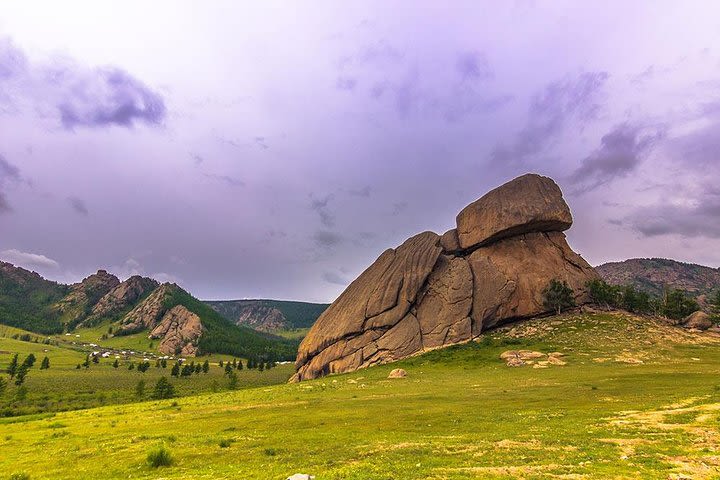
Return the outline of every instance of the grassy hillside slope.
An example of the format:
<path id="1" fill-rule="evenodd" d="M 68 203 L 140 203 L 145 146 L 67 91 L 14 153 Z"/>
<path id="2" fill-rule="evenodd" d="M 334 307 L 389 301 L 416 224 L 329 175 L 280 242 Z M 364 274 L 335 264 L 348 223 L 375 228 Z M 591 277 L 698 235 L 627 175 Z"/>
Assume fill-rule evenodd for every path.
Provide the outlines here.
<path id="1" fill-rule="evenodd" d="M 200 317 L 204 330 L 199 343 L 200 352 L 205 353 L 209 352 L 226 354 L 246 358 L 250 357 L 271 360 L 294 360 L 297 352 L 296 344 L 291 341 L 259 332 L 243 326 L 238 326 L 232 323 L 206 304 L 178 287 L 165 301 L 165 307 L 169 309 L 177 305 L 182 305 Z"/>
<path id="2" fill-rule="evenodd" d="M 296 472 L 312 473 L 322 480 L 576 478 L 718 478 L 720 463 L 720 339 L 709 334 L 696 334 L 625 314 L 558 316 L 505 327 L 488 335 L 481 342 L 439 350 L 398 363 L 302 383 L 57 414 L 51 418 L 23 418 L 0 424 L 0 472 L 26 472 L 33 479 L 116 478 L 155 479 L 241 478 L 262 480 L 283 479 Z M 545 352 L 561 351 L 568 365 L 543 368 L 505 366 L 498 356 L 506 350 L 522 348 Z M 174 465 L 156 470 L 145 464 L 148 451 L 163 443 L 175 458 Z M 399 366 L 408 371 L 406 379 L 387 380 L 388 371 Z"/>
<path id="3" fill-rule="evenodd" d="M 88 354 L 97 348 L 89 345 L 94 339 L 61 336 L 41 337 L 26 331 L 0 325 L 0 378 L 8 382 L 5 393 L 0 393 L 0 423 L 3 416 L 15 416 L 25 414 L 47 414 L 52 412 L 126 403 L 138 401 L 136 389 L 139 382 L 145 382 L 145 394 L 141 398 L 150 398 L 153 386 L 161 376 L 169 377 L 179 396 L 194 395 L 227 389 L 230 380 L 220 362 L 233 361 L 233 356 L 217 354 L 186 361 L 201 363 L 208 359 L 210 367 L 208 373 L 193 374 L 189 377 L 171 378 L 171 371 L 174 361 L 167 362 L 164 368 L 157 366 L 154 357 L 149 359 L 151 366 L 145 373 L 136 368 L 129 369 L 130 364 L 137 366 L 150 355 L 142 351 L 149 345 L 140 345 L 133 354 L 119 355 L 118 368 L 114 368 L 115 354 L 99 359 L 98 363 L 90 362 L 88 368 L 75 368 L 85 361 Z M 238 389 L 285 383 L 294 371 L 291 365 L 279 365 L 269 370 L 261 371 L 254 369 L 234 370 Z M 38 359 L 29 372 L 24 383 L 23 395 L 5 373 L 13 355 L 18 353 L 20 363 L 31 353 Z M 51 368 L 44 370 L 39 369 L 41 361 L 46 355 L 49 359 Z M 0 480 L 4 480 L 3 471 L 0 466 Z M 50 343 L 42 343 L 47 337 Z"/>

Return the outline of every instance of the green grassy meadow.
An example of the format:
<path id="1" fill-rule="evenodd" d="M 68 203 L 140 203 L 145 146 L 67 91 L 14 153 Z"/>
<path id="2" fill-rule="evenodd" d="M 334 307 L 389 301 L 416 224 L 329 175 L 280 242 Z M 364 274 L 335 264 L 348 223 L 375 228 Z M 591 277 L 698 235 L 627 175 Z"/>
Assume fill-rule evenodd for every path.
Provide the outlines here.
<path id="1" fill-rule="evenodd" d="M 469 344 L 434 351 L 398 363 L 297 384 L 282 384 L 74 411 L 0 419 L 0 478 L 25 473 L 32 479 L 123 478 L 146 479 L 281 479 L 298 472 L 314 474 L 320 480 L 579 478 L 585 479 L 632 478 L 644 479 L 719 478 L 720 467 L 720 339 L 709 334 L 692 333 L 626 314 L 570 314 L 507 326 Z M 527 365 L 509 368 L 499 357 L 503 351 L 520 349 L 563 353 L 566 365 Z M 173 465 L 152 469 L 145 460 L 149 451 L 162 445 L 173 455 Z M 387 380 L 388 371 L 398 366 L 407 370 L 408 378 Z"/>
<path id="2" fill-rule="evenodd" d="M 99 342 L 104 346 L 116 348 L 137 349 L 136 354 L 120 358 L 118 369 L 112 367 L 116 357 L 100 358 L 97 364 L 90 362 L 89 368 L 75 368 L 82 363 L 93 348 L 78 343 L 99 341 L 98 329 L 82 329 L 79 338 L 60 335 L 47 337 L 11 327 L 0 326 L 0 377 L 8 382 L 5 393 L 0 395 L 0 417 L 82 409 L 105 405 L 127 403 L 149 398 L 153 387 L 161 376 L 169 377 L 179 397 L 224 390 L 229 387 L 229 379 L 218 362 L 232 360 L 232 356 L 216 354 L 185 360 L 202 363 L 207 359 L 210 364 L 209 372 L 178 378 L 171 378 L 171 367 L 176 362 L 169 360 L 165 368 L 157 368 L 155 359 L 150 359 L 151 368 L 145 372 L 128 369 L 130 363 L 136 365 L 145 358 L 139 347 L 141 339 L 134 339 L 130 336 L 113 338 Z M 284 383 L 293 373 L 293 365 L 286 364 L 261 372 L 256 369 L 233 370 L 237 376 L 237 388 L 247 388 Z M 36 364 L 30 371 L 21 390 L 5 373 L 14 353 L 18 353 L 20 362 L 31 353 L 36 357 Z M 11 336 L 26 334 L 42 340 L 47 338 L 56 343 L 47 344 L 15 339 Z M 44 370 L 38 368 L 44 356 L 49 358 L 51 368 Z M 139 381 L 145 381 L 144 395 L 138 397 L 136 390 Z M 125 345 L 116 340 L 129 339 Z"/>

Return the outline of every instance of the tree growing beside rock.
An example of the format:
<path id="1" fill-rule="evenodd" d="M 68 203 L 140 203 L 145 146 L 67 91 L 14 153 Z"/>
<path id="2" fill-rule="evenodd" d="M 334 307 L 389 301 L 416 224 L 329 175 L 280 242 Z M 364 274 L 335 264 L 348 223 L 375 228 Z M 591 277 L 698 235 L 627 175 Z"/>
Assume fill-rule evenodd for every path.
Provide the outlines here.
<path id="1" fill-rule="evenodd" d="M 563 311 L 573 307 L 576 305 L 573 290 L 566 281 L 560 281 L 554 278 L 543 291 L 544 306 L 549 309 L 556 311 L 558 315 Z"/>

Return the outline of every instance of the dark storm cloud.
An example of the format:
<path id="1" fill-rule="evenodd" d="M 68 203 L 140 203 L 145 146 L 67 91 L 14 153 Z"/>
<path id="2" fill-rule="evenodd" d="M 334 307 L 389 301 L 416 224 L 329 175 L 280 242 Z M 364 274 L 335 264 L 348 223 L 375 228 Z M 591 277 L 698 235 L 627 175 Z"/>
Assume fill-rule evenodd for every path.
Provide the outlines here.
<path id="1" fill-rule="evenodd" d="M 333 199 L 333 195 L 331 194 L 321 198 L 317 199 L 315 198 L 311 198 L 311 203 L 310 208 L 318 214 L 320 218 L 322 224 L 327 227 L 333 227 L 335 224 L 335 216 L 330 211 L 328 207 L 329 202 Z"/>
<path id="2" fill-rule="evenodd" d="M 339 59 L 338 64 L 341 69 L 353 66 L 371 64 L 393 64 L 401 61 L 405 58 L 405 53 L 399 49 L 390 45 L 385 39 L 381 39 L 371 44 L 366 45 L 353 54 L 345 55 Z"/>
<path id="3" fill-rule="evenodd" d="M 207 178 L 216 181 L 226 184 L 228 186 L 236 188 L 245 186 L 245 182 L 234 177 L 226 175 L 213 174 L 207 173 L 202 174 Z"/>
<path id="4" fill-rule="evenodd" d="M 27 59 L 24 53 L 13 44 L 9 38 L 4 38 L 0 37 L 0 81 L 19 76 L 25 72 L 27 68 Z"/>
<path id="5" fill-rule="evenodd" d="M 390 105 L 402 119 L 411 120 L 414 116 L 439 117 L 450 123 L 458 122 L 471 115 L 493 112 L 513 100 L 513 95 L 492 93 L 483 82 L 493 78 L 494 74 L 484 53 L 476 50 L 462 51 L 453 58 L 443 58 L 448 74 L 440 76 L 430 75 L 421 68 L 422 60 L 412 60 L 383 40 L 376 45 L 370 45 L 359 53 L 343 57 L 339 63 L 341 73 L 336 81 L 336 89 L 368 95 L 373 100 Z M 361 92 L 357 85 L 361 84 L 371 85 Z"/>
<path id="6" fill-rule="evenodd" d="M 94 70 L 90 72 L 53 72 L 54 76 L 67 79 L 63 94 L 57 107 L 59 111 L 63 127 L 71 130 L 77 126 L 100 127 L 115 125 L 125 127 L 131 127 L 137 122 L 155 125 L 161 124 L 166 115 L 166 107 L 162 97 L 126 72 L 116 68 Z"/>
<path id="7" fill-rule="evenodd" d="M 489 66 L 487 59 L 482 52 L 474 51 L 459 53 L 456 65 L 456 69 L 463 80 L 476 80 L 493 77 L 493 73 Z"/>
<path id="8" fill-rule="evenodd" d="M 720 194 L 716 192 L 705 191 L 703 195 L 691 205 L 680 205 L 662 204 L 644 207 L 638 209 L 624 221 L 642 235 L 646 237 L 674 234 L 684 237 L 697 237 L 720 238 Z"/>
<path id="9" fill-rule="evenodd" d="M 336 272 L 328 271 L 322 273 L 322 279 L 326 282 L 332 284 L 344 286 L 348 284 L 348 280 Z"/>
<path id="10" fill-rule="evenodd" d="M 568 77 L 548 84 L 532 98 L 526 125 L 509 145 L 498 145 L 492 155 L 493 160 L 502 164 L 523 162 L 529 157 L 540 153 L 557 139 L 571 119 L 575 128 L 580 129 L 589 121 L 596 117 L 600 108 L 598 101 L 600 93 L 609 76 L 607 72 L 587 72 L 574 77 Z"/>
<path id="11" fill-rule="evenodd" d="M 88 216 L 89 212 L 85 202 L 81 199 L 77 197 L 70 197 L 66 199 L 74 212 L 80 215 L 84 216 Z"/>
<path id="12" fill-rule="evenodd" d="M 622 124 L 615 127 L 601 138 L 601 144 L 599 148 L 582 160 L 581 164 L 570 177 L 570 181 L 577 186 L 577 192 L 586 192 L 619 178 L 625 177 L 636 169 L 652 149 L 664 136 L 664 128 L 659 128 L 652 131 L 644 130 L 640 127 L 627 124 Z"/>
<path id="13" fill-rule="evenodd" d="M 359 189 L 352 189 L 348 191 L 349 194 L 353 196 L 359 197 L 368 198 L 371 196 L 372 190 L 371 186 L 367 185 Z"/>
<path id="14" fill-rule="evenodd" d="M 344 240 L 342 236 L 334 232 L 326 230 L 320 230 L 315 232 L 312 238 L 316 246 L 327 249 L 337 246 L 343 242 Z"/>
<path id="15" fill-rule="evenodd" d="M 14 165 L 10 163 L 0 154 L 0 214 L 12 211 L 12 209 L 5 193 L 5 187 L 11 183 L 17 183 L 21 181 L 20 170 Z"/>
<path id="16" fill-rule="evenodd" d="M 0 38 L 0 81 L 19 98 L 27 100 L 39 110 L 54 109 L 63 128 L 71 130 L 77 127 L 102 127 L 113 126 L 130 127 L 138 123 L 158 125 L 165 119 L 167 111 L 163 97 L 124 70 L 112 66 L 91 69 L 67 59 L 44 64 L 28 62 L 24 53 L 7 38 Z M 0 94 L 0 104 L 10 102 L 10 96 Z"/>
<path id="17" fill-rule="evenodd" d="M 336 87 L 340 90 L 354 90 L 357 84 L 357 79 L 347 76 L 339 76 L 336 81 Z"/>

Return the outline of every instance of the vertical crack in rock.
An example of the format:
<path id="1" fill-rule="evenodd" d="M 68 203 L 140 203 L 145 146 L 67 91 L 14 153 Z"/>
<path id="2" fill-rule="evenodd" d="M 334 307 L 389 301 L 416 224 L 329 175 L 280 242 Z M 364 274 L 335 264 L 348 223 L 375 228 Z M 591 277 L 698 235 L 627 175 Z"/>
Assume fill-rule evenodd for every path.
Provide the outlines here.
<path id="1" fill-rule="evenodd" d="M 457 227 L 440 236 L 432 232 L 425 232 L 412 237 L 395 249 L 387 250 L 345 290 L 317 321 L 299 347 L 294 381 L 314 378 L 331 373 L 339 373 L 398 360 L 426 350 L 471 340 L 488 329 L 506 322 L 546 314 L 541 293 L 552 279 L 564 280 L 575 290 L 577 303 L 587 302 L 586 282 L 598 276 L 587 262 L 570 249 L 562 232 L 571 226 L 573 218 L 558 186 L 549 178 L 529 173 L 495 189 L 464 209 L 457 217 Z"/>

